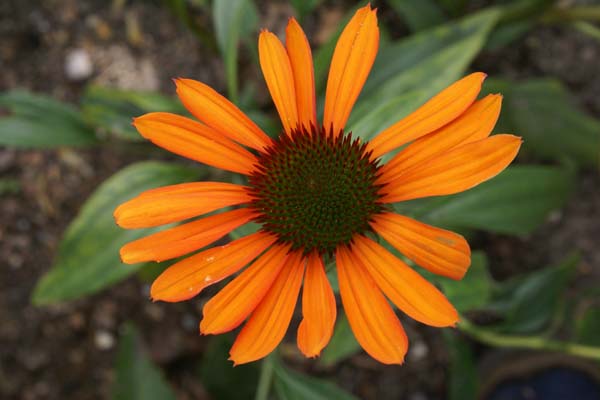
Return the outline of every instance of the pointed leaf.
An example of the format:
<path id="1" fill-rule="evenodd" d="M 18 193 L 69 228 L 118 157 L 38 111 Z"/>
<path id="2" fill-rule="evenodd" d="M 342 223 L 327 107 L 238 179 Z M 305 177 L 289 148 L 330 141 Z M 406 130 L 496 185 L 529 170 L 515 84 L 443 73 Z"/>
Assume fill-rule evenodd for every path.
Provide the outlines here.
<path id="1" fill-rule="evenodd" d="M 126 265 L 121 263 L 119 256 L 119 248 L 128 242 L 146 235 L 159 229 L 127 230 L 118 227 L 114 221 L 113 212 L 118 205 L 144 191 L 153 188 L 192 180 L 200 175 L 197 170 L 160 162 L 140 162 L 121 170 L 99 186 L 82 207 L 78 215 L 67 229 L 60 244 L 54 265 L 39 281 L 34 291 L 32 301 L 38 305 L 58 302 L 76 298 L 96 292 L 125 278 L 145 264 Z"/>
<path id="2" fill-rule="evenodd" d="M 166 97 L 158 93 L 126 90 L 91 85 L 86 89 L 82 101 L 82 114 L 88 123 L 103 129 L 121 139 L 135 141 L 143 141 L 144 139 L 132 125 L 132 118 L 151 112 L 170 112 L 179 114 L 186 113 L 185 108 L 173 98 Z"/>
<path id="3" fill-rule="evenodd" d="M 123 335 L 119 343 L 116 364 L 116 379 L 113 387 L 112 400 L 175 400 L 176 396 L 166 380 L 161 370 L 155 365 L 152 362 L 142 348 L 141 340 L 137 331 L 133 325 L 126 324 Z"/>
<path id="4" fill-rule="evenodd" d="M 503 81 L 489 83 L 496 86 L 504 84 L 504 102 L 499 127 L 505 130 L 510 129 L 524 139 L 523 150 L 547 159 L 561 161 L 567 158 L 573 161 L 578 165 L 591 167 L 598 166 L 600 161 L 600 121 L 585 113 L 575 106 L 568 92 L 559 81 L 548 79 L 537 79 L 518 84 Z M 489 90 L 487 84 L 484 89 Z"/>
<path id="5" fill-rule="evenodd" d="M 279 400 L 303 400 L 307 399 L 316 400 L 327 400 L 331 399 L 344 400 L 357 400 L 355 397 L 339 388 L 334 384 L 325 380 L 312 377 L 290 370 L 279 363 L 274 370 L 274 385 L 275 391 Z"/>
<path id="6" fill-rule="evenodd" d="M 236 366 L 234 367 L 232 362 L 228 360 L 229 356 L 229 351 L 234 341 L 232 334 L 225 334 L 212 337 L 204 354 L 200 368 L 200 376 L 204 386 L 214 399 L 231 400 L 253 399 L 259 377 L 259 369 L 257 363 L 252 363 Z"/>
<path id="7" fill-rule="evenodd" d="M 415 217 L 437 226 L 453 229 L 478 229 L 505 234 L 524 235 L 529 233 L 545 222 L 550 212 L 563 206 L 573 190 L 573 177 L 571 172 L 563 168 L 546 166 L 512 166 L 493 179 L 465 192 L 420 203 L 421 209 L 416 208 L 412 213 Z"/>
<path id="8" fill-rule="evenodd" d="M 11 92 L 0 93 L 0 108 L 6 108 L 9 112 L 8 116 L 4 116 L 0 109 L 0 145 L 22 148 L 54 148 L 64 146 L 88 146 L 98 142 L 92 127 L 86 124 L 74 108 L 49 97 L 20 90 L 10 91 Z"/>

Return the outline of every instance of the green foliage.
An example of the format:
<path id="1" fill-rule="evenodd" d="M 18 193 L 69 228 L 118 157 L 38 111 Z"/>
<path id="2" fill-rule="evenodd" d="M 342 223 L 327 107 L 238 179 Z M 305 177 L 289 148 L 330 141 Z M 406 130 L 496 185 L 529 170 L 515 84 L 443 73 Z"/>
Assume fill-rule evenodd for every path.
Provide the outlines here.
<path id="1" fill-rule="evenodd" d="M 322 0 L 291 0 L 291 3 L 295 10 L 297 14 L 299 20 L 302 21 L 304 17 L 311 12 L 320 4 Z"/>
<path id="2" fill-rule="evenodd" d="M 8 179 L 0 179 L 0 196 L 8 194 L 14 194 L 20 191 L 21 187 L 20 186 L 20 182 L 14 179 L 10 179 L 6 178 Z"/>
<path id="3" fill-rule="evenodd" d="M 493 281 L 488 272 L 488 262 L 487 258 L 483 252 L 477 251 L 472 253 L 471 260 L 471 265 L 465 276 L 462 280 L 458 281 L 442 277 L 436 277 L 434 278 L 455 308 L 460 312 L 464 312 L 477 309 L 483 309 L 487 304 L 491 297 L 493 285 Z"/>
<path id="4" fill-rule="evenodd" d="M 592 38 L 596 39 L 596 40 L 600 41 L 600 28 L 588 22 L 582 21 L 577 21 L 573 22 L 573 27 L 580 32 L 585 34 Z"/>
<path id="5" fill-rule="evenodd" d="M 280 123 L 265 113 L 255 109 L 251 109 L 246 112 L 246 115 L 262 129 L 266 133 L 271 137 L 277 137 L 281 132 L 281 127 Z"/>
<path id="6" fill-rule="evenodd" d="M 116 364 L 116 377 L 112 393 L 112 400 L 176 400 L 175 394 L 167 382 L 160 369 L 154 365 L 142 348 L 142 344 L 139 334 L 133 325 L 127 323 L 124 328 L 122 336 L 119 343 Z"/>
<path id="7" fill-rule="evenodd" d="M 482 332 L 483 339 L 498 332 L 509 334 L 536 333 L 549 326 L 563 305 L 563 293 L 569 283 L 578 262 L 578 256 L 571 256 L 556 266 L 543 268 L 524 276 L 520 276 L 506 282 L 498 282 L 491 278 L 487 269 L 487 260 L 482 252 L 472 252 L 472 264 L 464 279 L 460 281 L 456 281 L 420 271 L 427 279 L 440 286 L 443 291 L 460 313 L 478 310 L 496 313 L 502 319 L 501 323 L 485 327 L 478 327 L 476 332 Z M 338 318 L 332 339 L 323 352 L 320 361 L 323 365 L 331 366 L 358 352 L 361 348 L 354 338 L 346 316 L 342 314 Z M 463 318 L 457 328 L 470 332 L 473 325 Z M 598 321 L 592 319 L 579 331 L 588 333 Z M 532 336 L 533 340 L 541 346 L 545 343 L 541 336 Z"/>
<path id="8" fill-rule="evenodd" d="M 600 304 L 595 304 L 594 303 L 587 305 L 582 315 L 581 314 L 576 322 L 576 336 L 577 342 L 588 345 L 600 347 Z"/>
<path id="9" fill-rule="evenodd" d="M 544 11 L 554 4 L 555 0 L 512 0 L 508 1 L 503 1 L 501 23 L 520 21 L 529 18 L 533 18 L 540 15 Z"/>
<path id="10" fill-rule="evenodd" d="M 49 97 L 20 90 L 0 93 L 0 106 L 8 109 L 12 113 L 7 116 L 0 116 L 0 145 L 21 148 L 53 148 L 67 146 L 89 146 L 98 142 L 93 128 L 85 123 L 80 114 L 72 107 Z"/>
<path id="11" fill-rule="evenodd" d="M 504 96 L 503 109 L 497 131 L 508 132 L 523 136 L 524 140 L 523 150 L 536 155 L 544 159 L 562 161 L 566 158 L 580 166 L 597 167 L 600 159 L 600 121 L 582 112 L 574 106 L 569 94 L 560 82 L 550 79 L 538 79 L 517 83 L 493 79 L 484 86 L 487 91 L 500 89 Z"/>
<path id="12" fill-rule="evenodd" d="M 479 376 L 472 350 L 469 344 L 456 335 L 451 332 L 445 331 L 444 336 L 446 346 L 449 351 L 450 359 L 449 373 L 448 400 L 476 400 L 478 391 Z"/>
<path id="13" fill-rule="evenodd" d="M 204 354 L 200 368 L 200 376 L 203 384 L 206 389 L 215 399 L 231 400 L 253 399 L 256 389 L 259 373 L 258 365 L 254 363 L 241 365 L 234 367 L 231 361 L 228 360 L 228 353 L 233 343 L 233 337 L 229 334 L 223 334 L 211 338 L 210 342 Z"/>
<path id="14" fill-rule="evenodd" d="M 126 243 L 155 231 L 159 228 L 139 230 L 125 230 L 116 225 L 113 218 L 113 211 L 118 205 L 144 191 L 156 187 L 188 181 L 198 177 L 198 171 L 184 167 L 158 162 L 140 162 L 132 165 L 118 172 L 102 184 L 85 203 L 77 216 L 68 227 L 60 244 L 54 265 L 39 281 L 34 291 L 32 301 L 38 305 L 53 303 L 76 298 L 96 292 L 127 277 L 143 266 L 143 264 L 129 265 L 122 264 L 119 258 L 119 249 Z"/>
<path id="15" fill-rule="evenodd" d="M 435 26 L 444 22 L 445 18 L 442 10 L 435 0 L 422 0 L 418 1 L 404 0 L 388 0 L 389 5 L 400 15 L 412 31 L 418 31 Z"/>
<path id="16" fill-rule="evenodd" d="M 381 48 L 369 78 L 348 123 L 348 129 L 367 140 L 416 109 L 428 99 L 466 73 L 473 59 L 485 48 L 492 49 L 508 45 L 534 26 L 541 12 L 548 8 L 550 0 L 521 0 L 496 8 L 490 8 L 444 24 L 447 16 L 456 17 L 464 12 L 466 1 L 427 0 L 421 1 L 387 0 L 416 35 L 394 42 L 387 42 L 383 23 Z M 495 314 L 500 322 L 485 326 L 475 325 L 463 317 L 458 329 L 487 344 L 559 350 L 580 354 L 599 352 L 600 309 L 596 303 L 587 304 L 573 324 L 573 342 L 554 342 L 547 337 L 562 322 L 557 316 L 564 311 L 564 294 L 577 265 L 578 257 L 571 257 L 559 264 L 502 282 L 494 281 L 488 270 L 488 260 L 482 251 L 473 251 L 471 267 L 463 280 L 455 281 L 421 271 L 425 277 L 441 288 L 461 314 L 479 311 Z M 192 180 L 199 175 L 198 171 L 157 162 L 144 162 L 127 167 L 103 183 L 87 201 L 64 235 L 53 268 L 39 281 L 31 301 L 41 305 L 73 299 L 99 291 L 138 271 L 144 265 L 122 265 L 117 252 L 122 245 L 159 229 L 125 230 L 115 226 L 112 215 L 115 207 L 146 189 Z M 396 211 L 428 223 L 465 232 L 477 230 L 509 235 L 528 235 L 545 222 L 551 212 L 563 206 L 573 191 L 574 171 L 566 166 L 513 166 L 495 178 L 464 193 L 395 204 Z M 123 140 L 140 140 L 130 118 L 152 111 L 186 113 L 178 102 L 159 94 L 90 86 L 82 97 L 81 112 L 50 98 L 20 91 L 0 93 L 0 106 L 8 108 L 12 114 L 0 118 L 0 145 L 39 148 L 92 145 L 98 142 L 94 131 L 99 128 Z M 519 83 L 489 78 L 484 91 L 500 91 L 505 95 L 499 129 L 524 137 L 524 151 L 542 159 L 582 168 L 597 167 L 600 156 L 600 122 L 574 106 L 566 89 L 557 80 L 541 79 Z M 287 368 L 275 353 L 267 360 L 260 379 L 257 364 L 233 367 L 226 357 L 233 337 L 224 334 L 212 338 L 200 366 L 200 378 L 210 396 L 220 399 L 254 398 L 256 390 L 267 398 L 270 392 L 280 399 L 355 399 L 327 380 L 314 378 Z M 188 12 L 189 1 L 168 0 L 173 10 L 205 43 L 215 42 L 223 57 L 229 97 L 272 136 L 279 134 L 279 124 L 248 101 L 258 84 L 251 82 L 238 94 L 238 46 L 248 37 L 254 41 L 258 18 L 257 8 L 252 0 L 212 1 L 214 36 L 207 37 Z M 141 349 L 139 336 L 133 326 L 128 325 L 119 345 L 113 399 L 175 399 L 174 394 L 161 373 Z M 450 359 L 449 399 L 475 398 L 478 378 L 471 348 L 460 336 L 445 330 Z M 318 362 L 329 367 L 360 351 L 345 314 L 340 311 L 332 339 Z M 367 4 L 363 1 L 349 10 L 328 42 L 314 53 L 317 94 L 324 92 L 328 69 L 339 33 L 358 7 Z M 321 0 L 292 1 L 299 18 L 311 13 Z M 231 233 L 232 240 L 250 234 L 260 227 L 249 223 Z M 18 182 L 0 180 L 0 195 L 18 190 Z M 336 268 L 327 268 L 333 288 L 338 291 Z M 598 34 L 589 26 L 574 22 L 576 28 Z M 245 185 L 233 175 L 224 179 Z M 209 4 L 202 0 L 194 2 L 200 8 Z M 575 348 L 576 343 L 596 348 Z"/>
<path id="17" fill-rule="evenodd" d="M 526 19 L 524 20 L 511 22 L 499 25 L 489 36 L 488 40 L 485 47 L 488 50 L 495 50 L 507 46 L 527 34 L 535 25 L 533 20 Z"/>
<path id="18" fill-rule="evenodd" d="M 501 332 L 518 333 L 516 334 L 538 332 L 547 326 L 563 302 L 563 293 L 573 275 L 579 260 L 578 256 L 572 255 L 558 265 L 550 267 L 543 268 L 531 273 L 524 277 L 520 277 L 498 284 L 491 303 L 487 307 L 503 316 L 503 322 L 493 327 L 494 329 Z"/>
<path id="19" fill-rule="evenodd" d="M 117 89 L 92 85 L 88 87 L 82 99 L 81 111 L 84 118 L 89 124 L 101 128 L 123 140 L 142 141 L 142 137 L 132 125 L 133 118 L 149 112 L 159 112 L 185 113 L 185 108 L 176 100 L 157 93 Z"/>
<path id="20" fill-rule="evenodd" d="M 333 335 L 329 343 L 321 355 L 320 362 L 324 365 L 328 366 L 333 365 L 342 360 L 356 353 L 360 348 L 360 346 L 354 337 L 348 320 L 345 313 L 338 313 L 336 324 Z"/>
<path id="21" fill-rule="evenodd" d="M 436 0 L 439 5 L 448 13 L 454 17 L 463 13 L 466 7 L 470 0 Z"/>
<path id="22" fill-rule="evenodd" d="M 347 130 L 367 140 L 373 138 L 375 134 L 382 131 L 413 111 L 420 105 L 427 101 L 428 97 L 425 91 L 416 90 L 393 97 L 384 103 L 380 103 L 378 99 L 373 98 L 373 108 L 370 112 L 366 112 L 362 118 L 351 118 Z M 369 100 L 365 100 L 360 103 L 365 107 Z"/>
<path id="23" fill-rule="evenodd" d="M 489 32 L 499 17 L 499 12 L 494 9 L 489 9 L 443 25 L 419 33 L 391 44 L 380 51 L 361 95 L 367 97 L 372 94 L 389 96 L 400 94 L 416 89 L 422 90 L 424 87 L 433 95 L 462 75 L 469 64 L 482 47 Z"/>
<path id="24" fill-rule="evenodd" d="M 524 235 L 530 233 L 547 220 L 549 213 L 563 206 L 573 190 L 573 174 L 568 170 L 560 167 L 540 166 L 512 166 L 493 179 L 465 192 L 454 195 L 413 202 L 413 208 L 407 208 L 414 217 L 432 224 L 453 229 L 479 229 L 492 232 L 516 235 Z"/>
<path id="25" fill-rule="evenodd" d="M 238 47 L 240 40 L 255 30 L 258 22 L 258 13 L 253 2 L 248 0 L 223 0 L 213 2 L 213 18 L 217 43 L 224 59 L 229 98 L 235 103 L 238 97 Z"/>
<path id="26" fill-rule="evenodd" d="M 311 377 L 291 370 L 285 367 L 280 363 L 276 363 L 274 370 L 274 384 L 275 392 L 279 400 L 303 400 L 307 399 L 316 400 L 327 400 L 331 399 L 344 400 L 356 400 L 355 397 L 339 388 L 334 384 L 325 380 Z"/>
<path id="27" fill-rule="evenodd" d="M 469 16 L 459 21 L 450 23 L 425 31 L 391 44 L 380 50 L 372 70 L 348 123 L 349 129 L 367 141 L 384 128 L 412 112 L 428 99 L 463 75 L 467 67 L 482 47 L 489 32 L 499 17 L 497 10 L 491 9 Z"/>

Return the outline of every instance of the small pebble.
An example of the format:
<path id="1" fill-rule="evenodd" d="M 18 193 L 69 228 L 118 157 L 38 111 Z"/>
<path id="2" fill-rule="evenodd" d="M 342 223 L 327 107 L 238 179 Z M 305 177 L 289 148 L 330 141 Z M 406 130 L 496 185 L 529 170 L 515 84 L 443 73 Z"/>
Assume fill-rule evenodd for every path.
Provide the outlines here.
<path id="1" fill-rule="evenodd" d="M 429 349 L 425 342 L 418 340 L 420 341 L 416 341 L 410 346 L 409 355 L 408 355 L 411 361 L 419 361 L 423 359 L 428 356 Z"/>
<path id="2" fill-rule="evenodd" d="M 69 51 L 66 56 L 65 63 L 65 73 L 68 79 L 74 81 L 81 81 L 90 77 L 93 72 L 93 66 L 90 55 L 85 49 L 77 48 Z"/>
<path id="3" fill-rule="evenodd" d="M 115 339 L 113 335 L 109 332 L 105 331 L 98 331 L 95 333 L 95 337 L 94 339 L 96 347 L 101 350 L 107 350 L 111 349 L 114 345 L 115 343 Z"/>

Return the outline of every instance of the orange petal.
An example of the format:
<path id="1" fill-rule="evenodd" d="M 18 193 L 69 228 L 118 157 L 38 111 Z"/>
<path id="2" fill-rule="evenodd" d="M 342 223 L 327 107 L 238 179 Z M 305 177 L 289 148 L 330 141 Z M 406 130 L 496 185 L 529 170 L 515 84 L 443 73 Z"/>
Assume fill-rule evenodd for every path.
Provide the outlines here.
<path id="1" fill-rule="evenodd" d="M 243 145 L 259 150 L 263 149 L 272 143 L 270 138 L 236 106 L 209 86 L 203 83 L 193 80 L 180 78 L 175 80 L 178 95 L 183 104 L 190 112 L 194 116 L 226 137 Z"/>
<path id="2" fill-rule="evenodd" d="M 246 203 L 251 200 L 246 187 L 229 183 L 215 182 L 192 182 L 162 187 L 146 191 L 116 208 L 114 212 L 116 223 L 123 228 L 130 229 L 152 227 L 180 221 L 229 206 Z"/>
<path id="3" fill-rule="evenodd" d="M 340 291 L 342 302 L 352 330 L 357 340 L 368 354 L 377 360 L 385 364 L 402 364 L 408 347 L 408 340 L 403 328 L 394 312 L 372 278 L 360 263 L 354 262 L 350 250 L 345 247 L 339 247 L 336 253 L 336 260 Z"/>
<path id="4" fill-rule="evenodd" d="M 210 165 L 219 168 L 248 175 L 254 170 L 253 166 L 257 161 L 256 157 L 240 146 L 223 137 L 219 133 L 208 127 L 192 120 L 178 115 L 167 113 L 149 113 L 135 119 L 133 123 L 142 136 L 157 145 L 176 154 Z"/>
<path id="5" fill-rule="evenodd" d="M 458 320 L 458 313 L 442 293 L 434 286 L 399 259 L 380 245 L 364 236 L 357 235 L 354 239 L 355 246 L 350 257 L 356 263 L 360 263 L 367 269 L 369 274 L 384 293 L 398 308 L 414 319 L 432 326 L 441 327 L 454 326 Z"/>
<path id="6" fill-rule="evenodd" d="M 468 243 L 462 236 L 455 233 L 428 225 L 394 213 L 382 213 L 373 217 L 372 228 L 402 254 L 420 266 L 435 274 L 446 276 L 453 279 L 462 279 L 470 264 L 470 249 Z"/>
<path id="7" fill-rule="evenodd" d="M 447 195 L 464 191 L 492 178 L 506 168 L 516 156 L 522 142 L 521 138 L 511 135 L 503 134 L 493 136 L 485 139 L 459 146 L 434 159 L 418 164 L 400 176 L 381 190 L 384 195 L 381 201 L 389 203 L 431 196 Z"/>
<path id="8" fill-rule="evenodd" d="M 285 131 L 289 133 L 298 127 L 299 122 L 296 101 L 296 96 L 294 84 L 294 77 L 288 55 L 280 40 L 272 33 L 264 30 L 260 33 L 259 40 L 259 56 L 261 68 L 270 93 L 281 119 Z"/>
<path id="9" fill-rule="evenodd" d="M 178 257 L 206 246 L 221 238 L 238 227 L 250 221 L 255 214 L 251 209 L 243 208 L 211 216 L 171 228 L 128 243 L 121 248 L 120 255 L 124 263 L 131 264 L 148 261 L 162 261 Z"/>
<path id="10" fill-rule="evenodd" d="M 230 351 L 230 360 L 234 360 L 234 365 L 244 364 L 262 358 L 271 352 L 282 340 L 290 323 L 298 297 L 304 271 L 304 263 L 300 254 L 295 252 L 289 259 L 260 303 L 256 308 L 236 339 Z"/>
<path id="11" fill-rule="evenodd" d="M 326 275 L 322 259 L 318 254 L 314 253 L 308 256 L 306 274 L 304 279 L 304 283 L 302 299 L 302 305 L 303 319 L 300 324 L 297 337 L 298 347 L 306 357 L 315 357 L 319 355 L 321 351 L 328 343 L 332 335 L 336 317 L 336 304 L 334 294 Z"/>
<path id="12" fill-rule="evenodd" d="M 463 113 L 473 102 L 479 93 L 486 74 L 478 72 L 469 75 L 451 85 L 433 97 L 415 111 L 380 133 L 368 144 L 368 150 L 373 151 L 372 157 L 376 158 L 403 145 L 440 128 L 453 120 Z"/>
<path id="13" fill-rule="evenodd" d="M 502 99 L 502 95 L 489 95 L 476 102 L 455 120 L 434 132 L 418 139 L 394 156 L 381 170 L 381 178 L 378 183 L 386 183 L 392 181 L 400 174 L 419 163 L 433 158 L 457 146 L 486 138 L 494 128 L 500 113 Z"/>
<path id="14" fill-rule="evenodd" d="M 377 24 L 376 10 L 372 10 L 369 4 L 357 11 L 343 31 L 337 43 L 333 56 L 328 77 L 324 114 L 324 125 L 327 130 L 331 128 L 334 135 L 338 135 L 344 128 L 354 104 L 369 74 L 377 53 L 379 41 L 379 30 Z"/>
<path id="15" fill-rule="evenodd" d="M 174 302 L 186 300 L 196 295 L 205 288 L 226 278 L 239 270 L 250 262 L 276 241 L 276 237 L 263 232 L 258 232 L 227 244 L 206 250 L 185 259 L 174 264 L 164 271 L 154 282 L 151 288 L 151 297 L 155 300 Z"/>
<path id="16" fill-rule="evenodd" d="M 294 84 L 296 96 L 296 102 L 299 122 L 308 128 L 317 126 L 316 115 L 315 85 L 314 80 L 314 70 L 311 51 L 309 43 L 301 27 L 293 17 L 289 19 L 286 31 L 286 48 L 290 61 L 294 79 Z"/>
<path id="17" fill-rule="evenodd" d="M 203 319 L 200 325 L 201 334 L 216 334 L 229 331 L 240 325 L 256 307 L 266 294 L 286 261 L 289 246 L 275 245 L 268 250 L 250 266 L 228 284 L 203 307 Z"/>

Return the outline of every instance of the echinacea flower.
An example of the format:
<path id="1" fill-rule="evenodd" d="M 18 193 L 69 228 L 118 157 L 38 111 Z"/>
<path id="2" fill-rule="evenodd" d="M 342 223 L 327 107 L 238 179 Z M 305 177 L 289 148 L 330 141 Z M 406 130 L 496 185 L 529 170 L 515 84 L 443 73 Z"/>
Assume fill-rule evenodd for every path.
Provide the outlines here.
<path id="1" fill-rule="evenodd" d="M 324 268 L 324 260 L 335 260 L 342 303 L 354 335 L 367 353 L 384 364 L 402 363 L 408 347 L 407 336 L 388 300 L 413 319 L 435 327 L 455 326 L 459 318 L 455 309 L 439 290 L 378 242 L 383 240 L 424 270 L 461 280 L 470 264 L 470 248 L 462 236 L 394 213 L 390 203 L 462 192 L 500 173 L 515 157 L 522 141 L 516 136 L 501 134 L 488 137 L 498 118 L 502 96 L 491 94 L 477 101 L 485 73 L 472 73 L 448 87 L 405 118 L 379 133 L 371 142 L 362 142 L 344 129 L 353 106 L 367 78 L 377 52 L 379 36 L 376 13 L 369 5 L 358 10 L 339 37 L 329 72 L 322 125 L 317 120 L 311 49 L 301 28 L 292 17 L 287 25 L 285 47 L 273 33 L 262 31 L 259 38 L 259 63 L 284 129 L 278 139 L 272 139 L 234 105 L 204 83 L 186 79 L 176 79 L 177 93 L 184 105 L 200 122 L 169 113 L 151 113 L 135 119 L 134 124 L 143 137 L 170 151 L 211 166 L 247 176 L 247 186 L 220 182 L 185 183 L 147 191 L 116 208 L 115 219 L 122 228 L 145 228 L 182 221 L 224 208 L 228 209 L 130 242 L 120 250 L 124 263 L 169 260 L 206 247 L 247 222 L 260 223 L 259 231 L 224 245 L 206 249 L 173 264 L 156 279 L 151 288 L 152 299 L 173 302 L 190 299 L 205 288 L 242 271 L 204 306 L 200 330 L 202 334 L 220 334 L 244 324 L 229 354 L 236 365 L 265 357 L 280 343 L 289 326 L 302 287 L 302 318 L 297 335 L 298 348 L 308 357 L 318 356 L 331 337 L 336 317 L 336 301 Z M 380 158 L 405 146 L 383 166 Z"/>

